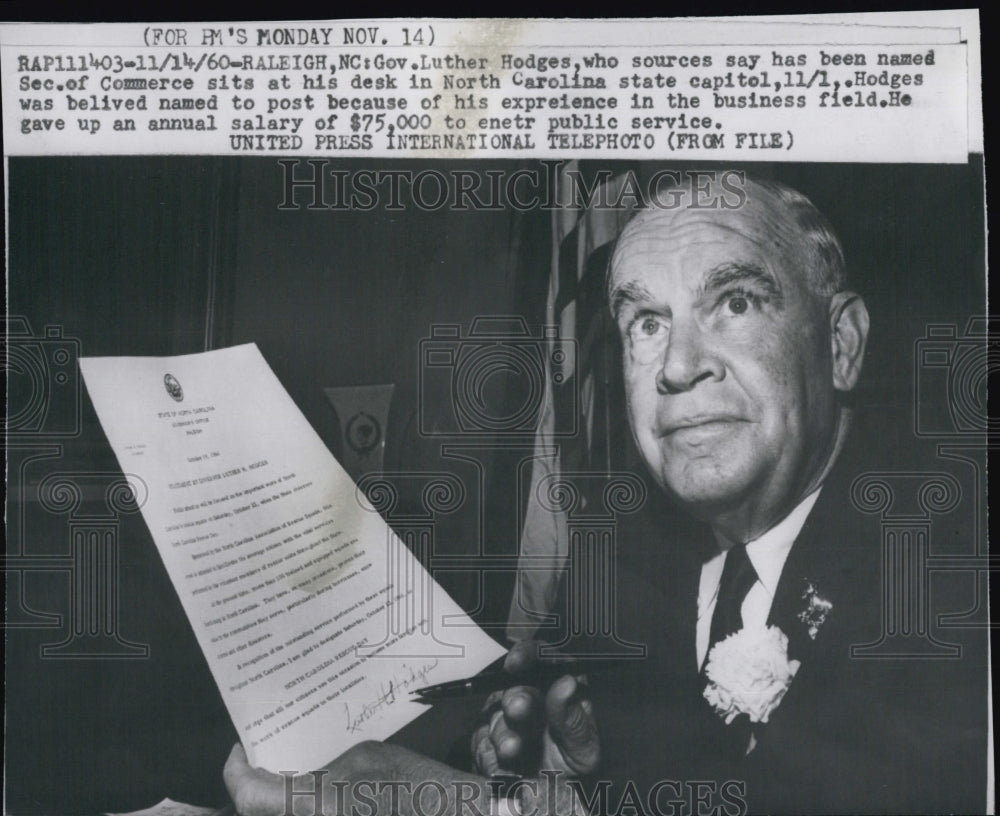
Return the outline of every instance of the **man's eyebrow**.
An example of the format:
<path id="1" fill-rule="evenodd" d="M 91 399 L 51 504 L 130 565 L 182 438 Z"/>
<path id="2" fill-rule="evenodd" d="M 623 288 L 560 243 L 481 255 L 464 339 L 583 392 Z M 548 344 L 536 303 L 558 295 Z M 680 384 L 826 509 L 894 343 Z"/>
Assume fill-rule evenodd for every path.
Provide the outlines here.
<path id="1" fill-rule="evenodd" d="M 700 288 L 702 294 L 714 291 L 723 290 L 738 284 L 752 284 L 764 290 L 767 297 L 776 308 L 781 308 L 783 304 L 783 296 L 780 286 L 773 276 L 760 266 L 748 263 L 726 263 L 715 268 L 709 272 Z"/>
<path id="2" fill-rule="evenodd" d="M 636 281 L 629 281 L 613 288 L 611 295 L 611 311 L 616 320 L 619 316 L 621 311 L 627 304 L 642 301 L 648 301 L 654 299 L 651 291 L 644 285 Z"/>

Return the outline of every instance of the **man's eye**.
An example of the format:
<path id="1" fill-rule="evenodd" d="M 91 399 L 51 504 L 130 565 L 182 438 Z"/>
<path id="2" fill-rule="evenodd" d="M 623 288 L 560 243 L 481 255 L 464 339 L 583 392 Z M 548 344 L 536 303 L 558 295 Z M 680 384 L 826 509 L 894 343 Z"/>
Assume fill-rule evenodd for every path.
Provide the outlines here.
<path id="1" fill-rule="evenodd" d="M 728 307 L 731 312 L 738 315 L 746 313 L 749 309 L 750 304 L 747 297 L 740 295 L 731 297 L 728 302 Z"/>
<path id="2" fill-rule="evenodd" d="M 663 335 L 667 328 L 667 324 L 661 317 L 654 315 L 645 315 L 639 317 L 633 321 L 629 328 L 629 334 L 633 342 L 647 342 Z"/>
<path id="3" fill-rule="evenodd" d="M 726 308 L 730 314 L 738 316 L 746 314 L 753 308 L 758 308 L 764 299 L 749 292 L 734 292 L 724 296 L 722 300 Z"/>
<path id="4" fill-rule="evenodd" d="M 656 334 L 662 326 L 661 322 L 657 319 L 653 317 L 646 317 L 640 321 L 640 331 L 647 336 L 651 336 Z"/>

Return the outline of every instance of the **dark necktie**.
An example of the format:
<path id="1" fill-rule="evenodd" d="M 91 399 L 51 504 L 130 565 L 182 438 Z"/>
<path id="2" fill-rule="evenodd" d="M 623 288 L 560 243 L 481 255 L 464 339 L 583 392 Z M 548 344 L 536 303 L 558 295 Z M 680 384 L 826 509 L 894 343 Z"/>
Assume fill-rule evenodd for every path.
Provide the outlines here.
<path id="1" fill-rule="evenodd" d="M 720 582 L 716 604 L 711 622 L 709 644 L 705 660 L 715 644 L 738 631 L 743 627 L 741 607 L 749 591 L 759 578 L 747 554 L 745 543 L 732 546 L 727 555 Z"/>
<path id="2" fill-rule="evenodd" d="M 708 656 L 716 643 L 737 632 L 743 627 L 741 607 L 749 591 L 759 578 L 747 554 L 745 543 L 732 546 L 726 557 L 710 628 L 709 645 L 700 675 L 703 687 L 709 682 L 704 669 L 708 662 Z M 723 735 L 719 746 L 731 760 L 738 761 L 745 755 L 751 736 L 751 724 L 746 714 L 741 714 L 728 725 L 723 725 L 721 719 L 714 718 Z"/>

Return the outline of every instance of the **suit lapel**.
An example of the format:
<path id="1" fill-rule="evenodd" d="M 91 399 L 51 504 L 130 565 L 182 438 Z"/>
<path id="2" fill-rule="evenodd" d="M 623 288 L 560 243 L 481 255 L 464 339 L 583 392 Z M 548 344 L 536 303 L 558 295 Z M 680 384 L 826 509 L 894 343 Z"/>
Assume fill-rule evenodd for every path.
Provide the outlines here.
<path id="1" fill-rule="evenodd" d="M 769 724 L 756 734 L 761 748 L 794 739 L 790 733 L 806 726 L 817 706 L 823 706 L 834 676 L 843 669 L 860 620 L 870 613 L 871 599 L 864 596 L 867 588 L 872 586 L 870 570 L 878 564 L 869 557 L 877 551 L 877 535 L 851 507 L 850 486 L 856 476 L 864 471 L 862 446 L 856 443 L 847 447 L 827 480 L 815 505 L 790 552 L 780 578 L 767 624 L 780 628 L 788 638 L 789 658 L 802 661 L 785 697 L 772 715 Z M 809 617 L 810 595 L 832 604 L 820 624 L 815 610 Z M 810 623 L 817 624 L 811 634 Z"/>
<path id="2" fill-rule="evenodd" d="M 817 501 L 792 547 L 778 583 L 768 620 L 769 625 L 778 626 L 788 637 L 791 656 L 804 662 L 834 633 L 851 630 L 859 613 L 859 589 L 867 584 L 862 579 L 873 566 L 877 568 L 870 556 L 877 548 L 878 540 L 869 540 L 874 531 L 852 508 L 851 485 L 856 476 L 865 470 L 863 463 L 864 449 L 857 439 L 850 439 L 825 483 Z M 808 617 L 810 594 L 833 604 L 823 622 L 810 634 L 810 620 L 815 624 L 816 616 Z"/>
<path id="3" fill-rule="evenodd" d="M 815 629 L 814 637 L 809 634 L 809 622 L 803 618 L 808 606 L 808 589 L 825 600 L 834 601 L 830 594 L 834 589 L 834 575 L 829 562 L 829 546 L 824 547 L 817 532 L 823 527 L 817 516 L 823 514 L 818 502 L 793 545 L 781 574 L 767 622 L 769 626 L 777 626 L 789 638 L 789 657 L 805 662 L 811 657 L 816 643 L 823 637 L 826 621 Z M 839 612 L 839 604 L 830 609 L 829 616 Z"/>

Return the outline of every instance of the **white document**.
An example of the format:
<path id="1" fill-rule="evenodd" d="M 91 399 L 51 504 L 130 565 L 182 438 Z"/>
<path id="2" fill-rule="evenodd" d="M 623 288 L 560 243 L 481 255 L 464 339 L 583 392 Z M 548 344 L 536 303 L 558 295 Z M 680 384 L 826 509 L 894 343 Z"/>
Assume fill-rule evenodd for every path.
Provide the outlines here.
<path id="1" fill-rule="evenodd" d="M 253 765 L 276 771 L 308 771 L 322 766 L 359 741 L 387 737 L 426 709 L 408 700 L 411 689 L 476 673 L 506 651 L 477 627 L 436 583 L 382 519 L 322 443 L 253 344 L 199 354 L 167 358 L 81 358 L 80 365 L 92 402 L 122 469 L 134 487 L 141 510 Z"/>
<path id="2" fill-rule="evenodd" d="M 165 797 L 161 802 L 148 808 L 126 813 L 109 813 L 105 816 L 212 816 L 218 812 L 216 808 L 202 807 L 175 801 Z"/>

